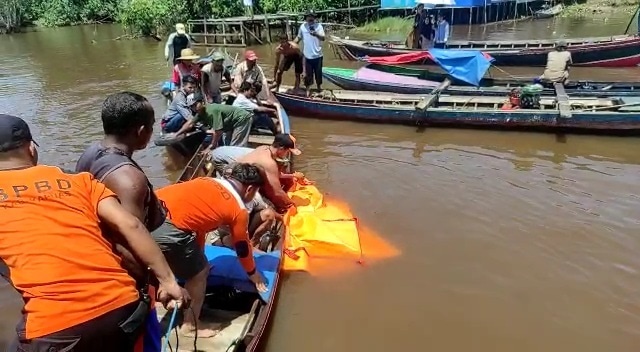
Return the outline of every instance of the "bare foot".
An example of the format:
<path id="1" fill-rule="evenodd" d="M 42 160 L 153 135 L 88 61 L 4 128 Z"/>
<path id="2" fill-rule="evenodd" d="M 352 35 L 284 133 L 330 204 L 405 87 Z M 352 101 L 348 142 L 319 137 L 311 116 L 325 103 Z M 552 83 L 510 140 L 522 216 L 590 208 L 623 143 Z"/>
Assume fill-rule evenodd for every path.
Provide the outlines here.
<path id="1" fill-rule="evenodd" d="M 197 338 L 211 338 L 217 335 L 220 331 L 221 324 L 209 324 L 205 327 L 199 326 L 197 332 Z M 190 326 L 182 325 L 179 330 L 181 336 L 194 338 L 196 336 L 194 328 Z"/>

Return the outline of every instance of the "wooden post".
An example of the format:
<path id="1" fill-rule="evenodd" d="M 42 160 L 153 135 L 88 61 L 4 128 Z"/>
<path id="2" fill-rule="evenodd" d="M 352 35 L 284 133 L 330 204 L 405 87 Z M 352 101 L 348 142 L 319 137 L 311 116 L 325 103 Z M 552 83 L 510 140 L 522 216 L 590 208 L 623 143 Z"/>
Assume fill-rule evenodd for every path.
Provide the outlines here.
<path id="1" fill-rule="evenodd" d="M 289 40 L 292 40 L 293 38 L 293 34 L 291 28 L 290 22 L 288 18 L 285 22 L 285 32 Z"/>
<path id="2" fill-rule="evenodd" d="M 450 19 L 451 19 L 449 24 L 450 26 L 450 32 L 454 22 L 454 18 L 455 8 L 452 8 L 451 11 L 451 15 Z"/>
<path id="3" fill-rule="evenodd" d="M 265 14 L 264 16 L 264 20 L 266 29 L 267 42 L 270 43 L 272 43 L 272 37 L 271 30 L 268 18 L 268 15 Z"/>
<path id="4" fill-rule="evenodd" d="M 473 6 L 469 8 L 469 26 L 473 25 L 472 24 L 473 15 L 473 11 L 474 7 Z"/>
<path id="5" fill-rule="evenodd" d="M 556 92 L 556 95 L 558 106 L 560 118 L 567 119 L 572 117 L 571 108 L 568 95 L 566 94 L 563 83 L 554 83 L 554 88 Z"/>
<path id="6" fill-rule="evenodd" d="M 517 19 L 518 13 L 518 0 L 516 0 L 515 3 L 514 15 L 514 19 Z"/>
<path id="7" fill-rule="evenodd" d="M 204 40 L 205 48 L 208 48 L 208 33 L 207 24 L 207 20 L 205 17 L 203 21 L 204 29 Z"/>
<path id="8" fill-rule="evenodd" d="M 488 19 L 487 17 L 488 7 L 492 5 L 489 2 L 489 5 L 486 5 L 487 3 L 485 2 L 485 7 L 483 9 L 484 24 L 487 24 Z"/>
<path id="9" fill-rule="evenodd" d="M 247 44 L 247 33 L 246 35 L 244 24 L 243 26 L 241 22 L 240 24 L 241 40 L 241 44 L 244 46 L 248 45 Z"/>
<path id="10" fill-rule="evenodd" d="M 430 94 L 423 98 L 422 97 L 414 109 L 419 110 L 423 111 L 427 109 L 431 106 L 436 102 L 438 97 L 441 92 L 449 87 L 452 82 L 449 78 L 446 78 L 439 86 L 432 90 Z"/>
<path id="11" fill-rule="evenodd" d="M 226 26 L 226 24 L 223 20 L 222 25 L 223 42 L 223 45 L 227 46 Z"/>

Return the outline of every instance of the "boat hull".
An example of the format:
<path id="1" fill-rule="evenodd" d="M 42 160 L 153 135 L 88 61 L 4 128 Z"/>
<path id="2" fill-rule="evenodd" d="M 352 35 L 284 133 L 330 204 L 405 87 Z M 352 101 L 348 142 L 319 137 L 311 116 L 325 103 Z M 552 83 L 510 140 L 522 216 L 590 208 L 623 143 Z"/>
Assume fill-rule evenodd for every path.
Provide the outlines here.
<path id="1" fill-rule="evenodd" d="M 619 38 L 614 38 L 608 41 L 599 41 L 591 43 L 587 38 L 583 44 L 575 43 L 569 47 L 572 57 L 574 66 L 597 67 L 633 67 L 640 64 L 640 37 L 630 36 Z M 525 43 L 520 47 L 514 43 L 511 48 L 504 47 L 494 48 L 488 43 L 483 47 L 481 42 L 474 42 L 467 47 L 451 44 L 448 48 L 457 49 L 465 49 L 480 50 L 490 55 L 495 59 L 494 64 L 498 66 L 537 66 L 542 67 L 546 66 L 547 53 L 555 49 L 545 43 L 537 47 Z M 357 60 L 366 56 L 375 57 L 391 56 L 413 52 L 421 50 L 395 47 L 389 47 L 373 45 L 368 46 L 366 42 L 333 38 L 331 42 L 342 58 L 353 60 Z M 421 61 L 412 64 L 434 65 L 431 60 Z"/>
<path id="2" fill-rule="evenodd" d="M 380 81 L 345 76 L 326 68 L 323 71 L 323 77 L 328 81 L 343 89 L 349 90 L 387 92 L 403 94 L 428 94 L 434 88 L 424 84 L 418 84 L 405 83 L 401 84 L 383 81 L 383 76 Z M 570 86 L 565 89 L 568 94 L 578 94 L 582 96 L 593 97 L 606 97 L 635 96 L 640 95 L 640 85 L 611 83 L 598 83 L 581 85 L 577 82 L 573 84 L 574 89 Z M 532 80 L 528 81 L 505 80 L 505 83 L 498 80 L 490 79 L 491 82 L 481 82 L 484 87 L 474 87 L 466 85 L 457 85 L 458 81 L 456 79 L 455 85 L 447 88 L 447 93 L 466 96 L 471 95 L 504 96 L 513 88 L 523 86 L 532 83 Z M 436 82 L 442 82 L 447 76 L 443 74 L 433 73 Z M 554 95 L 555 91 L 552 89 L 544 89 L 542 95 Z M 495 82 L 496 85 L 487 85 Z"/>
<path id="3" fill-rule="evenodd" d="M 356 103 L 340 102 L 310 98 L 284 93 L 275 93 L 281 105 L 290 112 L 298 116 L 315 118 L 396 124 L 470 128 L 505 129 L 515 129 L 554 132 L 568 132 L 598 134 L 625 135 L 640 135 L 640 114 L 636 113 L 597 112 L 576 112 L 568 119 L 560 118 L 557 110 L 473 110 L 438 108 L 430 108 L 425 111 L 419 111 L 410 106 L 378 106 L 364 101 Z"/>

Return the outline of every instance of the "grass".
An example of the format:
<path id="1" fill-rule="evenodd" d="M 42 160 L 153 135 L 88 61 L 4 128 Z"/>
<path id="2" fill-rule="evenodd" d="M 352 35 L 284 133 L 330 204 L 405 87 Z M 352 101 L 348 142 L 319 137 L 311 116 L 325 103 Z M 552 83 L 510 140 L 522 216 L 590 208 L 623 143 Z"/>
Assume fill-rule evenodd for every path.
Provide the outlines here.
<path id="1" fill-rule="evenodd" d="M 638 4 L 638 0 L 588 0 L 587 2 L 580 4 L 573 4 L 566 7 L 559 17 L 573 18 L 597 17 L 600 15 L 607 15 L 613 13 L 621 13 L 632 14 L 636 11 Z"/>
<path id="2" fill-rule="evenodd" d="M 368 33 L 376 33 L 380 32 L 387 33 L 401 33 L 408 34 L 413 28 L 413 18 L 408 19 L 396 17 L 387 17 L 368 23 L 363 26 L 354 29 L 359 32 Z"/>

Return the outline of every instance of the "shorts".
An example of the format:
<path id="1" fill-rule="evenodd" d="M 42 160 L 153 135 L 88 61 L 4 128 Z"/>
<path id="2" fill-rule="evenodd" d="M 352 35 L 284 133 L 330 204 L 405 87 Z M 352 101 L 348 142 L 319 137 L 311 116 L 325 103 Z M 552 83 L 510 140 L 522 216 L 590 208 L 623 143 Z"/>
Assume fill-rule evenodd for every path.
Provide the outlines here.
<path id="1" fill-rule="evenodd" d="M 292 67 L 290 66 L 294 65 L 294 72 L 297 74 L 302 74 L 303 72 L 303 59 L 301 55 L 295 54 L 296 55 L 292 55 L 284 56 L 284 59 L 281 65 L 281 69 L 283 72 L 287 71 Z"/>
<path id="2" fill-rule="evenodd" d="M 173 273 L 180 279 L 185 280 L 189 280 L 204 269 L 208 264 L 202 248 L 198 245 L 196 237 L 191 231 L 185 231 L 178 228 L 167 218 L 164 223 L 158 228 L 152 232 L 152 236 L 162 251 Z"/>
<path id="3" fill-rule="evenodd" d="M 121 324 L 141 312 L 143 317 L 148 314 L 148 304 L 141 308 L 141 301 L 136 301 L 111 311 L 84 323 L 41 337 L 30 339 L 17 339 L 7 351 L 12 352 L 50 352 L 63 351 L 86 352 L 110 352 L 115 351 L 134 352 L 137 338 L 142 334 L 143 323 L 136 327 L 135 331 L 126 333 Z"/>

